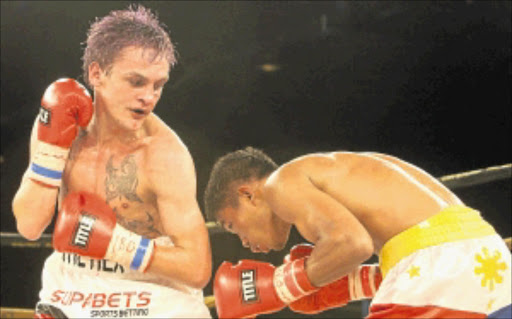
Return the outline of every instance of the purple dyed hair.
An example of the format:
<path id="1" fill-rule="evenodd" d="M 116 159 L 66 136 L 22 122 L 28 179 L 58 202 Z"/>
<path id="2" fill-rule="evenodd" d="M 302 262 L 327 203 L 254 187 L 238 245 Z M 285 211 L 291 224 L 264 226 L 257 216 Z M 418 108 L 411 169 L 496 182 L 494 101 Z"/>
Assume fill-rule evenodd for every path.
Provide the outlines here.
<path id="1" fill-rule="evenodd" d="M 97 62 L 102 69 L 109 71 L 115 59 L 121 50 L 129 46 L 135 46 L 154 50 L 155 54 L 152 59 L 162 56 L 168 61 L 170 66 L 175 65 L 176 61 L 175 50 L 165 25 L 158 20 L 158 16 L 142 5 L 130 5 L 127 9 L 112 11 L 106 16 L 97 19 L 91 25 L 87 35 L 83 57 L 83 74 L 85 83 L 90 87 L 88 76 L 88 67 L 93 62 Z"/>

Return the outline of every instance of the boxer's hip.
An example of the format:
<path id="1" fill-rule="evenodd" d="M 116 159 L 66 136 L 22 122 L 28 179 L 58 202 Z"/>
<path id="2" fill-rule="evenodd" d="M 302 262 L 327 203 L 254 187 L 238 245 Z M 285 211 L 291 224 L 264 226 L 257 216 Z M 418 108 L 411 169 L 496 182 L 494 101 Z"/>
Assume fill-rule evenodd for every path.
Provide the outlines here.
<path id="1" fill-rule="evenodd" d="M 116 262 L 104 259 L 95 259 L 73 253 L 65 253 L 54 251 L 47 259 L 44 266 L 43 273 L 51 271 L 60 274 L 65 274 L 71 278 L 76 276 L 87 277 L 139 281 L 153 283 L 182 291 L 189 294 L 195 294 L 198 290 L 162 277 L 149 273 L 143 273 L 123 266 Z M 168 237 L 163 236 L 155 239 L 158 244 L 164 246 L 173 245 Z"/>
<path id="2" fill-rule="evenodd" d="M 437 214 L 418 224 L 404 231 L 393 237 L 384 244 L 379 256 L 379 260 L 381 271 L 384 278 L 388 271 L 401 260 L 416 251 L 429 247 L 462 240 L 482 237 L 496 234 L 495 230 L 490 224 L 483 220 L 478 211 L 465 206 L 449 206 Z"/>
<path id="3" fill-rule="evenodd" d="M 46 261 L 43 269 L 42 282 L 42 288 L 39 295 L 41 304 L 54 306 L 71 318 L 119 317 L 156 318 L 165 317 L 210 318 L 210 312 L 204 303 L 202 291 L 178 284 L 154 275 L 140 273 L 123 267 L 116 263 L 105 260 L 97 260 L 73 254 L 54 252 Z"/>
<path id="4" fill-rule="evenodd" d="M 448 208 L 423 222 L 399 234 L 386 243 L 381 251 L 380 262 L 385 277 L 372 303 L 370 318 L 389 317 L 483 317 L 509 304 L 511 299 L 511 254 L 500 236 L 495 232 L 494 228 L 482 219 L 478 211 L 466 207 L 458 206 Z"/>

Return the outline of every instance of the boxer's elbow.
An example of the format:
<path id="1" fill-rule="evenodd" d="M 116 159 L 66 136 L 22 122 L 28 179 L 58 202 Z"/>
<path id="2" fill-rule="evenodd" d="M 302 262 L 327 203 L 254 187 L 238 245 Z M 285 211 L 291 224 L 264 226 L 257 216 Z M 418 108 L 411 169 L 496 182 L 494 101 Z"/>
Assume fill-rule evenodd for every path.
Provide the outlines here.
<path id="1" fill-rule="evenodd" d="M 43 207 L 34 203 L 35 201 L 26 200 L 19 196 L 15 196 L 12 203 L 12 209 L 16 222 L 17 231 L 22 236 L 28 240 L 33 241 L 38 240 L 45 229 L 48 225 L 51 219 L 53 207 L 47 212 L 45 212 Z"/>
<path id="2" fill-rule="evenodd" d="M 362 262 L 366 261 L 367 260 L 373 256 L 374 251 L 374 247 L 372 239 L 368 236 L 369 237 L 359 238 L 358 239 L 354 241 L 354 252 L 358 257 L 358 259 Z"/>
<path id="3" fill-rule="evenodd" d="M 186 280 L 184 282 L 186 285 L 192 288 L 197 289 L 204 289 L 207 285 L 208 284 L 210 279 L 210 275 L 201 274 L 200 272 L 196 271 L 195 272 L 190 274 Z"/>
<path id="4" fill-rule="evenodd" d="M 40 237 L 44 229 L 42 229 L 36 225 L 34 223 L 27 215 L 19 206 L 13 203 L 13 208 L 12 206 L 13 211 L 16 221 L 16 225 L 18 233 L 26 239 L 32 241 L 38 240 Z"/>
<path id="5" fill-rule="evenodd" d="M 196 255 L 195 257 L 190 256 L 182 266 L 181 270 L 183 283 L 192 288 L 197 289 L 202 289 L 208 284 L 211 277 L 211 273 L 212 269 L 211 265 L 211 261 L 209 261 Z"/>
<path id="6" fill-rule="evenodd" d="M 39 239 L 44 229 L 39 229 L 29 224 L 25 223 L 21 223 L 17 220 L 17 229 L 18 233 L 26 239 L 30 241 L 35 241 Z"/>
<path id="7" fill-rule="evenodd" d="M 347 233 L 345 239 L 351 243 L 347 246 L 352 248 L 352 253 L 359 262 L 363 262 L 372 257 L 374 253 L 374 244 L 373 239 L 368 231 L 363 227 L 354 227 L 354 231 Z"/>
<path id="8" fill-rule="evenodd" d="M 208 282 L 209 284 L 210 276 L 205 276 L 203 277 L 197 277 L 193 279 L 192 278 L 191 286 L 196 289 L 203 289 L 207 286 Z"/>
<path id="9" fill-rule="evenodd" d="M 345 254 L 348 254 L 353 260 L 353 262 L 358 264 L 363 262 L 371 258 L 374 252 L 374 247 L 372 238 L 366 234 L 360 234 L 357 236 L 340 236 L 336 242 L 336 247 L 345 247 Z"/>
<path id="10" fill-rule="evenodd" d="M 208 262 L 204 263 L 199 267 L 194 267 L 195 271 L 191 274 L 190 279 L 190 284 L 193 288 L 200 289 L 204 289 L 204 287 L 206 287 L 210 280 L 212 271 L 211 262 Z"/>

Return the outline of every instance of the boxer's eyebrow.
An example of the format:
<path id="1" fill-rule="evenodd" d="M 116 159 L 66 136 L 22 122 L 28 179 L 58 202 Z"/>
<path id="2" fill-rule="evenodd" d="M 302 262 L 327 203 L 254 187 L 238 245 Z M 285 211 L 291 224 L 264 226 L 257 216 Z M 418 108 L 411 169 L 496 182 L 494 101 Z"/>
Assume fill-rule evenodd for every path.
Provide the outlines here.
<path id="1" fill-rule="evenodd" d="M 144 84 L 148 82 L 149 80 L 147 77 L 137 72 L 133 71 L 129 72 L 130 73 L 125 74 L 125 78 L 139 82 L 140 84 L 144 83 Z M 162 86 L 169 80 L 169 76 L 165 76 L 154 82 L 158 85 L 156 86 Z"/>
<path id="2" fill-rule="evenodd" d="M 165 77 L 155 82 L 155 85 L 158 87 L 162 87 L 168 82 L 169 78 L 170 77 Z"/>
<path id="3" fill-rule="evenodd" d="M 132 72 L 126 73 L 125 76 L 128 77 L 133 77 L 137 78 L 144 79 L 146 80 L 147 78 L 141 74 L 133 71 Z"/>
<path id="4" fill-rule="evenodd" d="M 136 87 L 142 86 L 146 84 L 148 81 L 148 79 L 142 75 L 138 73 L 132 72 L 125 74 L 124 78 L 132 85 Z"/>

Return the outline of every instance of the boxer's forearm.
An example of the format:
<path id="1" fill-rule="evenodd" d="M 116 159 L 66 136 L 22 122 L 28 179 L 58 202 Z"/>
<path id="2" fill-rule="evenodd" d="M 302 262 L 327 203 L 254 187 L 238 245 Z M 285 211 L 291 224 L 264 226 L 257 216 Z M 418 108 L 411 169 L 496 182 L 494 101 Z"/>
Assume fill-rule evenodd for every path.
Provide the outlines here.
<path id="1" fill-rule="evenodd" d="M 37 240 L 50 223 L 54 214 L 58 192 L 58 188 L 50 188 L 41 185 L 28 178 L 24 178 L 12 202 L 12 208 L 16 221 L 18 232 L 24 237 L 29 240 Z"/>
<path id="2" fill-rule="evenodd" d="M 337 239 L 333 238 L 326 238 L 317 242 L 313 251 L 306 264 L 306 269 L 308 277 L 313 285 L 317 287 L 322 287 L 350 273 L 356 267 L 371 257 L 373 253 L 373 246 L 370 240 L 364 240 L 360 238 L 354 238 L 345 236 Z"/>
<path id="3" fill-rule="evenodd" d="M 172 247 L 155 245 L 154 252 L 148 268 L 147 272 L 159 275 L 179 282 L 198 289 L 203 289 L 207 284 L 211 277 L 211 256 L 208 252 L 200 253 L 192 253 L 191 251 L 181 247 Z"/>

